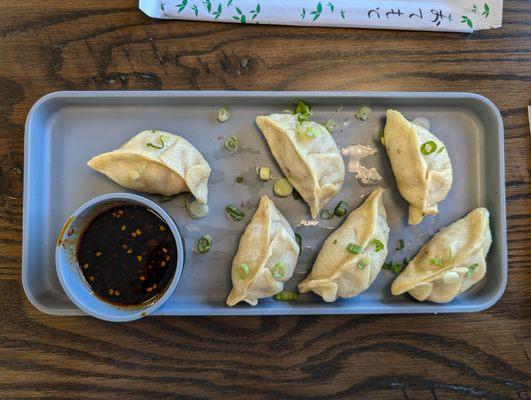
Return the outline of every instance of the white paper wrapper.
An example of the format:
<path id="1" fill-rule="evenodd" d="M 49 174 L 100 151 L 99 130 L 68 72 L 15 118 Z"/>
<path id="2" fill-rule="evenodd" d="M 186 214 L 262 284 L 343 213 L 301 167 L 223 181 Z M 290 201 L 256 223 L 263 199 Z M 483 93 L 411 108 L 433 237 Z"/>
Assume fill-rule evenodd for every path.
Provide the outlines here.
<path id="1" fill-rule="evenodd" d="M 262 24 L 367 28 L 463 32 L 472 32 L 476 30 L 501 27 L 503 0 L 434 0 L 430 1 L 412 0 L 333 0 L 327 1 L 303 0 L 154 0 L 140 0 L 140 9 L 149 16 L 155 18 Z"/>

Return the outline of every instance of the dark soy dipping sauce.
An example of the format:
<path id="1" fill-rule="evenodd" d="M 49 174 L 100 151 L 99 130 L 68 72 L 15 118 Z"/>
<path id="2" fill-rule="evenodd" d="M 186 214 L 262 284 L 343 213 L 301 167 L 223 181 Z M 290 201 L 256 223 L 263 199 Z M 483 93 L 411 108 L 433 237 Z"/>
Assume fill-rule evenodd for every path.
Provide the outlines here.
<path id="1" fill-rule="evenodd" d="M 82 234 L 78 251 L 78 264 L 87 283 L 98 297 L 114 304 L 128 306 L 139 305 L 153 299 L 165 289 L 175 273 L 177 261 L 177 251 L 174 237 L 170 229 L 161 217 L 151 210 L 142 206 L 129 205 L 108 209 L 94 218 Z"/>

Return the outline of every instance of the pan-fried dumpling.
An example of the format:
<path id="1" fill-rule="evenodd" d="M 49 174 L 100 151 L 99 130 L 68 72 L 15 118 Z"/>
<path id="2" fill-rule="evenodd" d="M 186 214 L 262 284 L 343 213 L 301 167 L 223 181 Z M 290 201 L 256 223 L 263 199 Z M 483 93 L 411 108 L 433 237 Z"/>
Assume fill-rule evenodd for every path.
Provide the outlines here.
<path id="1" fill-rule="evenodd" d="M 486 272 L 486 263 L 485 259 L 492 241 L 489 225 L 489 211 L 485 208 L 477 208 L 461 219 L 442 229 L 429 241 L 423 246 L 415 257 L 394 281 L 391 287 L 392 295 L 398 295 L 407 292 L 420 301 L 426 300 L 438 303 L 447 303 L 482 279 Z"/>
<path id="2" fill-rule="evenodd" d="M 452 168 L 449 156 L 443 143 L 426 129 L 410 122 L 399 112 L 392 110 L 387 110 L 387 119 L 384 131 L 384 141 L 394 174 L 396 179 L 399 192 L 410 205 L 408 222 L 411 226 L 420 223 L 425 215 L 433 215 L 438 213 L 437 204 L 446 198 L 452 183 Z"/>
<path id="3" fill-rule="evenodd" d="M 298 285 L 300 293 L 312 291 L 319 295 L 327 302 L 334 302 L 338 297 L 349 298 L 356 296 L 370 286 L 380 271 L 388 252 L 387 246 L 389 230 L 382 198 L 383 188 L 378 188 L 372 192 L 362 205 L 350 213 L 342 225 L 327 238 L 316 259 L 309 276 Z"/>
<path id="4" fill-rule="evenodd" d="M 294 233 L 289 223 L 267 196 L 262 196 L 258 208 L 245 230 L 240 240 L 237 252 L 233 260 L 231 276 L 233 287 L 226 301 L 227 305 L 233 306 L 242 300 L 253 306 L 257 304 L 258 299 L 272 296 L 282 291 L 285 282 L 291 278 L 297 262 L 299 251 L 299 246 L 296 241 Z"/>
<path id="5" fill-rule="evenodd" d="M 201 154 L 190 142 L 179 136 L 167 132 L 152 130 L 147 130 L 139 133 L 117 150 L 101 154 L 89 160 L 88 165 L 126 188 L 143 192 L 160 194 L 169 196 L 185 191 L 190 191 L 199 202 L 206 204 L 208 195 L 208 181 L 211 169 Z"/>
<path id="6" fill-rule="evenodd" d="M 298 122 L 297 115 L 287 114 L 272 114 L 268 116 L 257 116 L 256 122 L 266 139 L 273 155 L 285 176 L 308 204 L 313 218 L 317 217 L 320 211 L 339 191 L 343 183 L 345 174 L 344 163 L 340 152 L 333 138 L 325 127 L 315 122 L 310 121 Z"/>

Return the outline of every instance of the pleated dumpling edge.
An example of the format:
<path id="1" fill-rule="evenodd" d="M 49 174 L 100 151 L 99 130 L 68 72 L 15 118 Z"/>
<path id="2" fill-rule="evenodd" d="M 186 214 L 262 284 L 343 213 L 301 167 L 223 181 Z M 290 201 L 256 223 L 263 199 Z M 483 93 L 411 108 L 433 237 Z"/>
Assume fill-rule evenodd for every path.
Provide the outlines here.
<path id="1" fill-rule="evenodd" d="M 262 196 L 258 207 L 241 237 L 238 248 L 233 260 L 231 270 L 231 278 L 233 286 L 226 300 L 227 305 L 232 306 L 242 301 L 254 306 L 258 303 L 258 299 L 272 296 L 282 291 L 286 281 L 290 279 L 296 266 L 299 253 L 299 248 L 293 231 L 289 223 L 267 196 Z"/>

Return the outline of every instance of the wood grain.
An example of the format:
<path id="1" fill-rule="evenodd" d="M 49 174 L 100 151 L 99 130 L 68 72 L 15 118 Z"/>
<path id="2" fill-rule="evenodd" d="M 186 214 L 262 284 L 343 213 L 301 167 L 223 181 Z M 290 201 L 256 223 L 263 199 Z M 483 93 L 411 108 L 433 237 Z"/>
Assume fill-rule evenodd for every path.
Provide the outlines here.
<path id="1" fill-rule="evenodd" d="M 467 35 L 458 34 L 234 25 L 151 20 L 138 11 L 134 0 L 0 2 L 0 233 L 0 398 L 85 399 L 121 398 L 238 399 L 530 399 L 531 389 L 531 268 L 531 176 L 530 137 L 526 109 L 531 95 L 531 1 L 505 0 L 504 28 Z M 504 115 L 509 249 L 509 281 L 505 295 L 493 308 L 479 314 L 459 315 L 212 318 L 152 318 L 120 326 L 88 318 L 47 316 L 34 309 L 26 299 L 20 284 L 24 121 L 30 106 L 43 94 L 62 89 L 167 89 L 461 91 L 480 93 L 494 101 Z"/>

